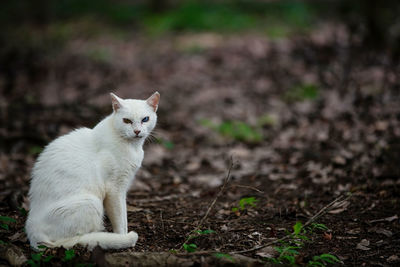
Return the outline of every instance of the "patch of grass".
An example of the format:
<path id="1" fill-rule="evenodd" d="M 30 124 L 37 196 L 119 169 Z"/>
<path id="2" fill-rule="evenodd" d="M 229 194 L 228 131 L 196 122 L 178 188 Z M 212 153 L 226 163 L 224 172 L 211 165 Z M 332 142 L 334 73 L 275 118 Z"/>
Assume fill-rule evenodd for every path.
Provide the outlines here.
<path id="1" fill-rule="evenodd" d="M 285 99 L 289 102 L 303 101 L 306 100 L 312 100 L 316 99 L 319 95 L 319 90 L 317 86 L 313 84 L 303 84 L 292 88 L 284 94 L 284 99 Z"/>
<path id="2" fill-rule="evenodd" d="M 205 126 L 214 130 L 223 136 L 234 140 L 241 141 L 249 143 L 258 143 L 263 140 L 263 136 L 259 127 L 255 127 L 241 121 L 226 121 L 219 124 L 215 124 L 208 120 L 202 120 L 200 123 Z"/>

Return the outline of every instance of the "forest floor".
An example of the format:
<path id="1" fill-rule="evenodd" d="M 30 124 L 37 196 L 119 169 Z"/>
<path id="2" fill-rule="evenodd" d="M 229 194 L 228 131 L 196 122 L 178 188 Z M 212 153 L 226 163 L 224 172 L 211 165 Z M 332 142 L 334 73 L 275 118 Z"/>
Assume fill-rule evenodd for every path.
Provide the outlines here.
<path id="1" fill-rule="evenodd" d="M 151 266 L 263 265 L 275 262 L 302 265 L 330 264 L 314 256 L 333 254 L 344 266 L 389 266 L 400 264 L 400 141 L 400 69 L 383 53 L 365 50 L 353 43 L 342 26 L 322 25 L 307 35 L 274 40 L 255 34 L 225 35 L 211 33 L 174 35 L 151 39 L 138 36 L 118 39 L 112 36 L 68 41 L 61 52 L 42 58 L 37 64 L 34 79 L 29 71 L 21 71 L 15 82 L 15 89 L 1 102 L 0 201 L 1 226 L 0 231 L 0 264 L 16 263 L 29 259 L 31 264 L 51 265 L 80 264 Z M 135 248 L 119 251 L 103 251 L 99 249 L 89 252 L 82 248 L 75 248 L 73 252 L 62 249 L 47 249 L 42 256 L 31 250 L 24 231 L 28 203 L 29 175 L 35 159 L 43 146 L 58 136 L 78 127 L 92 127 L 111 111 L 109 95 L 110 90 L 123 98 L 146 98 L 157 89 L 161 95 L 155 139 L 145 144 L 145 160 L 128 195 L 128 227 L 140 235 Z M 339 197 L 332 207 L 328 205 Z"/>

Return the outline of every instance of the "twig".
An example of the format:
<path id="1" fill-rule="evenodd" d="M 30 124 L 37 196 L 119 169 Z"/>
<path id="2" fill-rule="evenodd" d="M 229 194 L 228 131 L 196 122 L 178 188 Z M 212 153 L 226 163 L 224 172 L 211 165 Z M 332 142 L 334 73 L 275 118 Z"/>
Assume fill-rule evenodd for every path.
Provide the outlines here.
<path id="1" fill-rule="evenodd" d="M 199 222 L 195 228 L 195 229 L 190 232 L 188 236 L 184 242 L 181 246 L 180 249 L 182 249 L 184 245 L 185 244 L 190 240 L 191 236 L 192 233 L 196 233 L 201 227 L 203 223 L 208 216 L 210 212 L 214 206 L 217 200 L 221 195 L 229 182 L 231 174 L 231 171 L 233 167 L 233 159 L 231 158 L 230 166 L 228 170 L 227 176 L 225 178 L 222 186 L 220 189 L 220 190 L 214 199 L 209 206 L 204 216 L 203 217 Z"/>
<path id="2" fill-rule="evenodd" d="M 326 212 L 336 203 L 345 201 L 351 197 L 352 195 L 350 194 L 345 197 L 345 195 L 341 195 L 327 205 L 325 206 L 321 209 L 304 224 L 303 227 L 307 226 L 323 215 Z M 228 253 L 232 254 L 238 254 L 250 252 L 255 251 L 260 249 L 285 240 L 289 238 L 294 233 L 292 233 L 283 237 L 259 246 L 256 246 L 250 249 L 238 251 L 230 252 Z"/>
<path id="3" fill-rule="evenodd" d="M 162 214 L 162 210 L 160 210 L 160 217 L 162 228 L 164 235 L 165 237 L 165 230 L 163 218 Z"/>
<path id="4" fill-rule="evenodd" d="M 250 189 L 255 191 L 259 193 L 264 193 L 264 191 L 262 191 L 255 187 L 246 185 L 234 184 L 235 185 L 231 185 L 230 188 L 234 187 L 238 187 Z"/>

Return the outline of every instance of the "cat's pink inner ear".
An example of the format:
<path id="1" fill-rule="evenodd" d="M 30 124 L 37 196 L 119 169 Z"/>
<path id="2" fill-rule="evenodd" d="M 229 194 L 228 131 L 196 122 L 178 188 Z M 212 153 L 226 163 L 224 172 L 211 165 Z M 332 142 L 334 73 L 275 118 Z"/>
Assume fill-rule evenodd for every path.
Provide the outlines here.
<path id="1" fill-rule="evenodd" d="M 160 94 L 157 92 L 156 92 L 146 100 L 149 105 L 153 108 L 155 112 L 157 111 L 160 98 Z"/>
<path id="2" fill-rule="evenodd" d="M 112 102 L 112 106 L 114 111 L 117 111 L 122 107 L 121 102 L 122 98 L 121 100 L 119 97 L 112 93 L 110 93 L 111 98 Z"/>

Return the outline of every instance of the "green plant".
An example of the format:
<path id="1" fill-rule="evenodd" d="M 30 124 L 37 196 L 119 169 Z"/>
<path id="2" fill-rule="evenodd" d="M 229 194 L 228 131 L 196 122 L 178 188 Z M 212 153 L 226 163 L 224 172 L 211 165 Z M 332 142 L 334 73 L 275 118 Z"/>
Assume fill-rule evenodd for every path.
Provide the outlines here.
<path id="1" fill-rule="evenodd" d="M 192 231 L 191 233 L 188 237 L 186 241 L 183 245 L 183 248 L 188 252 L 192 252 L 196 251 L 197 247 L 197 245 L 192 243 L 188 244 L 187 242 L 190 240 L 194 239 L 202 235 L 207 235 L 215 233 L 215 231 L 210 229 L 203 230 L 199 229 L 200 230 Z M 176 254 L 176 251 L 175 252 Z"/>
<path id="2" fill-rule="evenodd" d="M 28 212 L 25 208 L 21 207 L 17 209 L 19 210 L 19 211 L 22 216 L 27 216 Z"/>
<path id="3" fill-rule="evenodd" d="M 316 229 L 324 231 L 328 230 L 328 227 L 326 225 L 317 223 L 312 223 L 310 227 L 312 230 Z"/>
<path id="4" fill-rule="evenodd" d="M 234 140 L 246 142 L 251 143 L 257 143 L 262 142 L 263 136 L 259 127 L 255 127 L 241 121 L 226 121 L 219 124 L 213 124 L 210 120 L 204 119 L 199 122 L 204 126 L 210 128 L 217 132 L 221 135 L 229 138 Z"/>
<path id="5" fill-rule="evenodd" d="M 188 252 L 195 252 L 197 248 L 197 245 L 192 243 L 190 244 L 185 244 L 187 243 L 183 244 L 183 248 Z"/>
<path id="6" fill-rule="evenodd" d="M 281 247 L 275 247 L 275 249 L 279 254 L 280 255 L 276 258 L 272 258 L 271 261 L 275 263 L 282 264 L 295 264 L 296 258 L 296 257 L 299 253 L 298 250 L 302 247 L 298 246 L 294 246 L 289 244 L 291 243 L 283 242 Z"/>
<path id="7" fill-rule="evenodd" d="M 215 233 L 215 231 L 210 229 L 205 229 L 207 230 L 198 230 L 194 232 L 194 235 L 189 235 L 188 240 L 188 241 L 196 238 L 200 236 L 201 235 L 206 235 L 210 234 Z"/>
<path id="8" fill-rule="evenodd" d="M 42 262 L 45 263 L 46 263 L 50 262 L 53 257 L 54 259 L 54 256 L 52 255 L 45 255 L 45 251 L 41 251 L 41 252 L 35 254 L 31 254 L 31 259 L 28 260 L 27 263 L 28 264 L 33 267 L 40 266 Z M 41 249 L 45 249 L 47 247 L 43 246 L 37 246 Z"/>
<path id="9" fill-rule="evenodd" d="M 31 155 L 36 155 L 41 153 L 43 149 L 43 147 L 38 146 L 34 145 L 36 146 L 31 146 L 29 149 L 28 153 Z"/>
<path id="10" fill-rule="evenodd" d="M 255 207 L 256 207 L 256 203 L 259 201 L 254 197 L 247 197 L 245 198 L 241 198 L 239 202 L 239 207 L 233 207 L 232 210 L 234 212 L 239 212 L 237 211 L 242 210 L 246 209 L 246 206 Z"/>
<path id="11" fill-rule="evenodd" d="M 332 264 L 340 262 L 340 261 L 336 256 L 329 254 L 320 254 L 322 255 L 314 256 L 312 260 L 310 260 L 307 264 L 307 266 L 325 266 L 329 264 Z"/>
<path id="12" fill-rule="evenodd" d="M 12 223 L 16 223 L 16 220 L 13 218 L 6 216 L 0 216 L 0 227 L 6 230 L 9 230 L 9 224 Z"/>
<path id="13" fill-rule="evenodd" d="M 174 143 L 171 141 L 161 138 L 156 138 L 156 142 L 160 144 L 166 148 L 166 149 L 171 150 L 174 148 Z"/>
<path id="14" fill-rule="evenodd" d="M 63 259 L 61 260 L 64 261 L 69 261 L 75 257 L 75 251 L 72 249 L 67 250 L 65 251 L 65 255 Z"/>
<path id="15" fill-rule="evenodd" d="M 293 232 L 288 234 L 288 239 L 280 241 L 281 245 L 273 248 L 280 254 L 275 258 L 269 259 L 273 262 L 279 264 L 283 264 L 296 265 L 296 257 L 300 254 L 299 250 L 304 246 L 305 242 L 309 242 L 310 238 L 305 235 L 308 234 L 312 234 L 314 229 L 327 230 L 328 228 L 323 224 L 314 223 L 307 227 L 305 227 L 301 222 L 297 222 L 293 227 Z M 336 256 L 329 254 L 325 253 L 320 255 L 314 256 L 308 263 L 307 261 L 307 266 L 325 266 L 329 264 L 335 263 L 340 261 Z"/>
<path id="16" fill-rule="evenodd" d="M 200 235 L 203 235 L 215 233 L 215 231 L 210 229 L 205 229 L 207 230 L 197 230 L 196 233 Z"/>
<path id="17" fill-rule="evenodd" d="M 313 84 L 303 84 L 296 86 L 291 89 L 284 94 L 284 98 L 288 101 L 290 102 L 303 101 L 309 99 L 309 100 L 313 100 L 317 98 L 319 94 L 319 91 L 317 86 Z"/>

